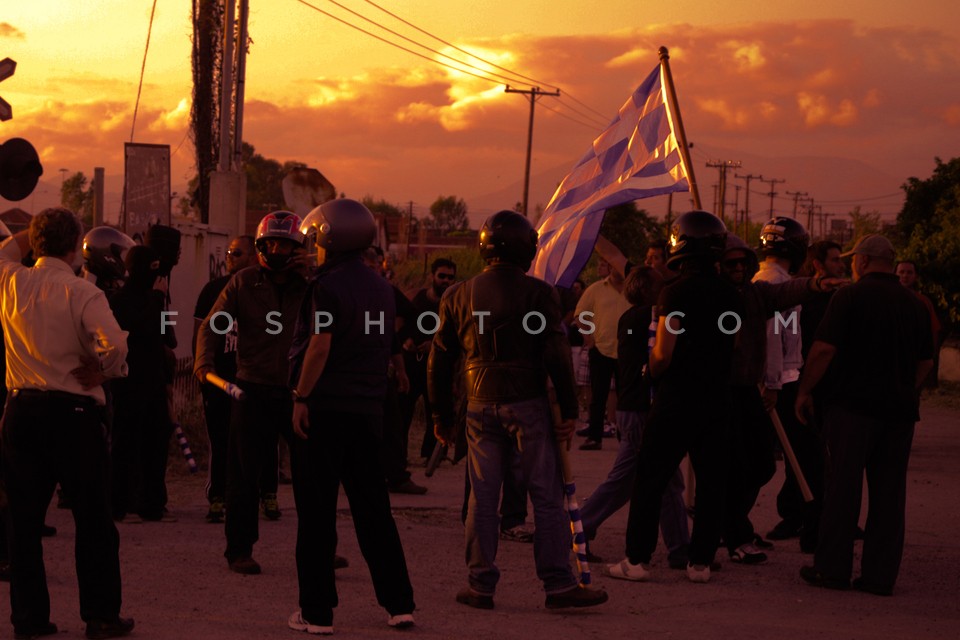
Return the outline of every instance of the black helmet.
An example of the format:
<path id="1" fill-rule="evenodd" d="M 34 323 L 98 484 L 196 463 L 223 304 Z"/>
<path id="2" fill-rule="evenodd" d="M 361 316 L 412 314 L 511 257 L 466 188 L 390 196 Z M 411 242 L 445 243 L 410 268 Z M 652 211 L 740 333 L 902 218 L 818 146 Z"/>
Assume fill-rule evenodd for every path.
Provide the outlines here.
<path id="1" fill-rule="evenodd" d="M 801 223 L 793 219 L 780 216 L 772 218 L 761 228 L 759 252 L 763 257 L 772 256 L 788 259 L 790 263 L 789 272 L 794 273 L 798 270 L 805 260 L 809 243 L 809 235 Z"/>
<path id="2" fill-rule="evenodd" d="M 668 268 L 678 272 L 681 263 L 689 259 L 694 259 L 701 262 L 715 262 L 720 258 L 725 248 L 727 230 L 724 224 L 717 216 L 703 210 L 694 210 L 682 214 L 676 218 L 670 230 Z"/>
<path id="3" fill-rule="evenodd" d="M 496 258 L 520 266 L 525 270 L 529 269 L 537 250 L 538 234 L 526 217 L 514 211 L 502 210 L 489 217 L 484 223 L 479 233 L 479 249 L 481 257 L 488 262 Z"/>
<path id="4" fill-rule="evenodd" d="M 98 278 L 105 281 L 122 279 L 126 271 L 124 260 L 127 252 L 136 245 L 134 240 L 119 230 L 108 226 L 101 226 L 91 229 L 82 239 L 82 255 L 85 268 Z"/>
<path id="5" fill-rule="evenodd" d="M 300 227 L 300 231 L 311 245 L 315 244 L 329 252 L 338 253 L 363 250 L 372 245 L 375 239 L 377 230 L 376 220 L 368 208 L 361 203 L 351 199 L 342 198 L 329 201 L 313 209 L 304 219 Z"/>
<path id="6" fill-rule="evenodd" d="M 289 240 L 297 246 L 303 246 L 305 236 L 300 232 L 301 221 L 300 217 L 290 211 L 275 211 L 264 216 L 258 225 L 255 240 L 255 245 L 261 265 L 266 268 L 273 271 L 284 271 L 290 264 L 293 253 L 285 254 L 269 253 L 266 241 L 270 239 Z"/>

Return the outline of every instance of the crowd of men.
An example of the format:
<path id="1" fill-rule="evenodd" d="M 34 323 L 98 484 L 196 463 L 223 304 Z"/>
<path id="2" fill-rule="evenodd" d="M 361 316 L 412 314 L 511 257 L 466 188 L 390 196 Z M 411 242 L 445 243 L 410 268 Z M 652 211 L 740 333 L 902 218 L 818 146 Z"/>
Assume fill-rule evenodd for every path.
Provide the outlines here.
<path id="1" fill-rule="evenodd" d="M 634 266 L 605 238 L 598 241 L 601 280 L 575 294 L 526 275 L 538 248 L 538 235 L 524 215 L 504 210 L 486 220 L 478 238 L 483 272 L 457 283 L 455 262 L 434 260 L 429 285 L 409 299 L 386 279 L 373 216 L 360 202 L 341 198 L 319 206 L 304 218 L 282 210 L 263 217 L 254 236 L 234 237 L 227 252 L 228 275 L 207 283 L 196 303 L 193 344 L 210 444 L 207 521 L 224 524 L 228 570 L 248 575 L 261 573 L 252 551 L 259 537 L 259 516 L 277 520 L 278 442 L 288 445 L 298 526 L 296 557 L 300 601 L 287 626 L 311 634 L 330 635 L 338 602 L 334 571 L 348 562 L 337 554 L 336 501 L 343 486 L 361 550 L 390 628 L 410 628 L 415 605 L 404 553 L 391 511 L 389 493 L 423 494 L 406 467 L 410 423 L 421 398 L 430 424 L 419 455 L 458 445 L 466 457 L 464 520 L 468 580 L 455 601 L 477 609 L 492 609 L 500 573 L 496 563 L 499 538 L 531 541 L 547 608 L 592 607 L 607 601 L 606 591 L 581 584 L 570 562 L 571 532 L 563 494 L 563 468 L 587 385 L 591 391 L 583 451 L 601 450 L 606 422 L 614 422 L 620 450 L 608 477 L 587 500 L 582 516 L 588 541 L 611 514 L 630 502 L 624 559 L 605 568 L 611 578 L 648 581 L 660 528 L 671 568 L 685 570 L 691 582 L 709 582 L 721 543 L 734 563 L 762 564 L 771 545 L 755 532 L 749 517 L 761 488 L 773 477 L 777 445 L 791 462 L 776 502 L 780 521 L 767 538 L 800 537 L 802 550 L 815 555 L 800 577 L 817 586 L 892 595 L 903 552 L 906 471 L 921 386 L 931 369 L 937 325 L 910 280 L 912 263 L 897 264 L 893 246 L 880 235 L 866 236 L 850 251 L 854 284 L 847 284 L 839 245 L 814 243 L 796 220 L 778 217 L 765 224 L 755 251 L 708 212 L 691 211 L 676 218 L 669 242 L 651 246 L 643 266 Z M 134 620 L 121 617 L 118 521 L 170 521 L 164 478 L 171 421 L 172 333 L 161 319 L 169 301 L 164 284 L 179 256 L 179 233 L 168 227 L 152 227 L 142 247 L 114 229 L 96 228 L 85 236 L 73 212 L 48 208 L 0 249 L 0 301 L 8 392 L 0 440 L 11 601 L 15 638 L 54 635 L 40 543 L 47 506 L 58 482 L 77 522 L 77 581 L 87 638 L 119 637 L 132 631 Z M 850 582 L 864 472 L 871 494 L 860 577 Z M 680 463 L 687 455 L 696 478 L 693 528 L 689 527 Z M 590 376 L 575 374 L 569 337 L 582 338 Z M 523 529 L 528 497 L 533 509 L 534 531 Z"/>

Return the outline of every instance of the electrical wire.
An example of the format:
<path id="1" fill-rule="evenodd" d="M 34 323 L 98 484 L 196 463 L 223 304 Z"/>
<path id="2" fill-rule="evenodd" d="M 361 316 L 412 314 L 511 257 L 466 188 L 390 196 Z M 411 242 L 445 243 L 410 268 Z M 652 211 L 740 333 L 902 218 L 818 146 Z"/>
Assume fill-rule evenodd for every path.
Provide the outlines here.
<path id="1" fill-rule="evenodd" d="M 131 129 L 130 141 L 133 143 L 137 115 L 139 106 L 145 72 L 145 68 L 152 30 L 157 0 L 154 0 L 152 7 L 149 23 L 145 49 L 141 69 L 136 100 Z"/>
<path id="2" fill-rule="evenodd" d="M 377 26 L 405 40 L 455 62 L 469 67 L 486 74 L 517 84 L 524 84 L 528 86 L 543 86 L 559 90 L 557 85 L 539 80 L 504 67 L 483 57 L 468 51 L 439 36 L 416 25 L 393 12 L 370 0 L 364 1 L 379 10 L 405 25 L 463 54 L 479 61 L 489 66 L 521 79 L 522 81 L 514 80 L 450 56 L 400 34 L 377 22 L 352 10 L 333 0 L 327 0 L 333 4 L 368 22 Z M 608 116 L 581 101 L 568 92 L 564 91 L 564 96 L 596 114 L 603 120 Z M 588 119 L 592 117 L 564 103 L 563 106 Z M 605 126 L 608 122 L 604 120 L 600 126 Z"/>
<path id="3" fill-rule="evenodd" d="M 410 22 L 370 0 L 364 0 L 369 4 L 404 24 L 429 37 L 464 54 L 474 58 L 488 65 L 515 76 L 533 83 L 533 84 L 519 82 L 522 84 L 536 85 L 549 87 L 558 91 L 559 87 L 555 85 L 537 80 L 501 66 L 475 54 L 465 50 L 438 36 Z"/>
<path id="4" fill-rule="evenodd" d="M 549 96 L 555 100 L 555 101 L 568 109 L 592 122 L 597 122 L 597 118 L 581 111 L 569 105 L 563 103 L 560 96 L 553 96 Z M 609 122 L 600 122 L 594 126 L 602 128 L 608 126 Z"/>
<path id="5" fill-rule="evenodd" d="M 341 9 L 415 46 L 420 47 L 460 65 L 468 67 L 494 78 L 498 78 L 508 83 L 513 82 L 534 87 L 530 83 L 518 82 L 513 79 L 487 70 L 472 64 L 453 57 L 414 40 L 387 27 L 353 10 L 334 0 L 326 0 Z M 334 18 L 369 35 L 373 34 L 342 19 Z M 331 17 L 334 16 L 302 0 L 298 1 Z M 387 43 L 402 48 L 401 46 L 382 38 L 377 38 Z M 500 84 L 501 83 L 483 75 L 483 79 Z M 451 65 L 437 61 L 435 61 L 446 66 Z"/>
<path id="6" fill-rule="evenodd" d="M 597 128 L 595 125 L 587 123 L 566 114 L 545 104 L 541 103 L 540 104 L 541 107 L 558 115 L 572 121 L 585 127 L 595 132 Z"/>
<path id="7" fill-rule="evenodd" d="M 346 20 L 321 9 L 303 0 L 294 0 L 297 2 L 339 22 L 349 27 L 384 43 L 431 62 L 471 76 L 497 84 L 503 84 L 493 80 L 489 77 L 480 75 L 467 70 L 458 68 L 393 42 L 385 38 L 353 24 Z"/>

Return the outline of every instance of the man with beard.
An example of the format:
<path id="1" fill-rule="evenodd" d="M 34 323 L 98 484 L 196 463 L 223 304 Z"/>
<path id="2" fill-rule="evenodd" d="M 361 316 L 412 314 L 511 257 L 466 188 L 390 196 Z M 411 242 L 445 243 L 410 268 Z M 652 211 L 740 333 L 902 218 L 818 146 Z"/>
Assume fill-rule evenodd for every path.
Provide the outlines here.
<path id="1" fill-rule="evenodd" d="M 427 390 L 427 360 L 436 326 L 441 296 L 456 279 L 456 265 L 452 260 L 445 258 L 437 258 L 431 265 L 431 285 L 417 292 L 411 301 L 416 313 L 414 323 L 404 331 L 408 336 L 403 344 L 404 362 L 410 386 L 408 393 L 400 395 L 402 426 L 405 440 L 409 431 L 418 398 L 422 397 L 427 422 L 432 414 L 432 409 Z M 431 428 L 427 427 L 420 451 L 421 458 L 430 458 L 436 444 L 436 439 Z M 404 492 L 405 485 L 399 485 L 390 489 L 396 492 Z"/>

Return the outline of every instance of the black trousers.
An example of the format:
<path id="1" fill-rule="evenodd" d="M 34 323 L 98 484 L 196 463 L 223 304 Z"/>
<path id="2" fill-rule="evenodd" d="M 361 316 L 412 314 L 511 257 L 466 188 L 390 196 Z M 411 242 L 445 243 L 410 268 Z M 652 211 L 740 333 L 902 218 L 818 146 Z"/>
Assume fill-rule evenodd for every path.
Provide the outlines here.
<path id="1" fill-rule="evenodd" d="M 50 608 L 40 532 L 54 488 L 58 482 L 71 497 L 71 506 L 76 528 L 75 554 L 81 616 L 83 620 L 115 620 L 119 614 L 121 605 L 121 582 L 119 560 L 119 537 L 111 516 L 109 493 L 109 458 L 102 409 L 90 399 L 68 394 L 24 391 L 9 395 L 3 419 L 1 464 L 9 501 L 7 516 L 12 579 L 10 588 L 11 618 L 15 629 L 24 631 L 42 626 L 49 621 Z"/>
<path id="2" fill-rule="evenodd" d="M 166 397 L 166 387 L 162 385 L 151 388 L 145 385 L 121 384 L 127 381 L 118 380 L 113 383 L 113 400 L 114 418 L 111 442 L 113 515 L 117 520 L 122 519 L 126 513 L 136 512 L 146 520 L 157 520 L 162 517 L 167 501 L 165 478 L 172 427 Z"/>
<path id="3" fill-rule="evenodd" d="M 685 454 L 689 454 L 696 477 L 695 507 L 696 511 L 689 550 L 689 561 L 693 564 L 709 564 L 713 561 L 720 539 L 724 516 L 725 487 L 727 476 L 729 438 L 727 434 L 728 397 L 720 394 L 701 393 L 696 402 L 679 399 L 665 400 L 659 396 L 654 400 L 644 432 L 638 459 L 638 469 L 630 504 L 626 535 L 626 554 L 631 563 L 648 563 L 656 547 L 663 494 Z"/>
<path id="4" fill-rule="evenodd" d="M 428 395 L 427 385 L 426 354 L 414 354 L 404 353 L 405 366 L 410 385 L 410 391 L 400 395 L 399 399 L 405 451 L 409 432 L 418 399 L 422 397 L 424 406 L 426 426 L 424 438 L 421 445 L 420 454 L 422 458 L 429 458 L 433 452 L 437 441 L 433 430 L 432 407 Z"/>
<path id="5" fill-rule="evenodd" d="M 208 501 L 215 499 L 224 500 L 226 494 L 227 460 L 228 439 L 231 413 L 231 398 L 218 388 L 205 382 L 200 387 L 207 430 L 209 446 L 208 479 L 206 494 Z"/>
<path id="6" fill-rule="evenodd" d="M 401 485 L 410 479 L 411 475 L 407 467 L 407 455 L 409 422 L 405 429 L 400 406 L 400 398 L 395 377 L 391 377 L 388 383 L 387 393 L 383 405 L 383 427 L 382 446 L 380 450 L 380 457 L 382 469 L 388 485 L 393 486 Z M 428 416 L 428 429 L 432 421 Z"/>
<path id="7" fill-rule="evenodd" d="M 774 428 L 767 412 L 764 407 L 758 387 L 754 385 L 730 387 L 731 409 L 729 425 L 730 457 L 726 491 L 723 539 L 725 545 L 731 552 L 744 543 L 753 542 L 755 531 L 749 516 L 762 488 L 774 476 L 776 469 L 773 451 Z"/>
<path id="8" fill-rule="evenodd" d="M 264 385 L 243 381 L 237 381 L 247 396 L 243 402 L 234 401 L 228 443 L 225 535 L 227 540 L 225 555 L 228 561 L 252 555 L 252 550 L 259 537 L 259 508 L 261 491 L 275 493 L 277 485 L 279 436 L 286 438 L 289 443 L 292 432 L 292 418 L 293 404 L 290 390 L 285 386 Z M 272 488 L 266 484 L 272 479 Z"/>
<path id="9" fill-rule="evenodd" d="M 588 357 L 590 377 L 591 397 L 589 412 L 588 439 L 599 441 L 603 438 L 603 431 L 606 414 L 611 382 L 618 377 L 617 360 L 603 355 L 595 348 L 591 348 L 588 353 Z"/>
<path id="10" fill-rule="evenodd" d="M 848 580 L 852 573 L 855 534 L 860 510 L 865 472 L 869 498 L 861 563 L 861 575 L 865 583 L 877 588 L 892 589 L 896 581 L 902 557 L 905 527 L 906 477 L 915 424 L 911 420 L 882 419 L 870 417 L 835 405 L 826 407 L 824 424 L 827 447 L 827 477 L 814 566 L 825 575 L 838 580 Z"/>
<path id="11" fill-rule="evenodd" d="M 336 519 L 338 493 L 341 483 L 347 496 L 360 549 L 369 569 L 378 603 L 392 615 L 412 613 L 415 607 L 402 545 L 391 511 L 389 497 L 377 456 L 382 420 L 379 416 L 322 411 L 311 405 L 309 439 L 294 438 L 291 449 L 294 494 L 298 516 L 296 556 L 300 595 L 299 602 L 304 618 L 315 624 L 332 624 L 333 610 L 338 603 L 333 564 L 337 542 Z"/>

